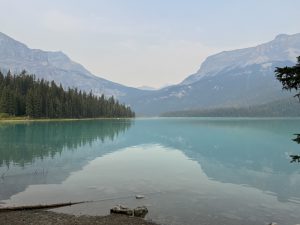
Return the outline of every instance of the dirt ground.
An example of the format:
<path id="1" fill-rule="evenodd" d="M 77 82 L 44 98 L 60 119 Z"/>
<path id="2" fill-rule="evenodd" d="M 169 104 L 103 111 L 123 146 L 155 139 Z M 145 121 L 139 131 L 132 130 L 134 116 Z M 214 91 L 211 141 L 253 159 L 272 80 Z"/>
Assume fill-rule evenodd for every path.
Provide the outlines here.
<path id="1" fill-rule="evenodd" d="M 141 218 L 131 217 L 120 215 L 96 216 L 76 216 L 51 212 L 47 211 L 39 210 L 32 211 L 20 211 L 4 212 L 0 212 L 0 225 L 157 225 L 157 224 L 145 220 Z"/>

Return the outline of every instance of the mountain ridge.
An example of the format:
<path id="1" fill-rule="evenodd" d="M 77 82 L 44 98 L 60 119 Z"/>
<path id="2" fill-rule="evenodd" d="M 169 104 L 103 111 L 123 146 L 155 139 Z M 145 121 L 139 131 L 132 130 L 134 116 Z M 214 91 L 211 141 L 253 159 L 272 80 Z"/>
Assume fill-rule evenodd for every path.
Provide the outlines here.
<path id="1" fill-rule="evenodd" d="M 208 57 L 201 65 L 200 69 L 194 74 L 188 77 L 178 84 L 159 90 L 152 94 L 135 99 L 134 101 L 138 102 L 136 112 L 146 112 L 150 115 L 160 114 L 168 111 L 189 110 L 195 108 L 226 107 L 237 106 L 244 106 L 262 104 L 291 96 L 291 93 L 282 91 L 282 87 L 279 81 L 276 80 L 274 72 L 275 68 L 294 65 L 296 61 L 296 56 L 300 55 L 300 33 L 291 35 L 283 34 L 278 35 L 271 41 L 252 47 L 222 52 Z"/>
<path id="2" fill-rule="evenodd" d="M 296 63 L 296 57 L 300 55 L 300 32 L 292 35 L 282 34 L 277 35 L 272 41 L 266 42 L 253 47 L 250 47 L 221 52 L 207 57 L 205 61 L 201 65 L 197 72 L 191 75 L 182 81 L 181 84 L 189 84 L 199 80 L 200 79 L 205 76 L 212 76 L 219 72 L 223 69 L 237 67 L 243 67 L 250 64 L 261 64 L 270 62 L 275 61 L 289 60 Z M 282 54 L 275 54 L 278 50 Z M 294 48 L 294 46 L 296 41 L 297 49 Z"/>
<path id="3" fill-rule="evenodd" d="M 97 95 L 103 94 L 116 97 L 121 103 L 125 103 L 131 107 L 138 115 L 151 116 L 156 116 L 167 111 L 189 110 L 195 108 L 201 109 L 215 107 L 246 106 L 256 104 L 262 104 L 291 96 L 290 93 L 282 91 L 281 84 L 275 78 L 274 71 L 275 67 L 289 66 L 296 62 L 296 56 L 300 55 L 300 33 L 292 35 L 282 34 L 278 35 L 271 41 L 252 47 L 222 52 L 208 57 L 201 65 L 199 70 L 194 74 L 189 76 L 180 83 L 156 90 L 142 90 L 115 83 L 94 75 L 81 65 L 71 60 L 67 55 L 60 51 L 49 52 L 37 49 L 30 49 L 24 44 L 17 41 L 0 32 L 0 68 L 15 71 L 27 70 L 29 73 L 34 74 L 39 78 L 43 78 L 47 80 L 52 80 L 62 84 L 64 88 L 73 87 L 89 92 L 90 91 Z"/>
<path id="4" fill-rule="evenodd" d="M 19 72 L 25 69 L 30 73 L 35 74 L 37 78 L 43 78 L 47 80 L 52 80 L 62 84 L 64 88 L 71 87 L 75 87 L 89 92 L 90 91 L 97 95 L 104 94 L 108 96 L 112 96 L 118 97 L 126 94 L 126 92 L 139 92 L 140 90 L 113 82 L 92 74 L 82 65 L 73 61 L 66 54 L 61 51 L 45 51 L 38 49 L 31 49 L 26 45 L 0 32 L 0 69 L 11 70 L 14 72 Z"/>

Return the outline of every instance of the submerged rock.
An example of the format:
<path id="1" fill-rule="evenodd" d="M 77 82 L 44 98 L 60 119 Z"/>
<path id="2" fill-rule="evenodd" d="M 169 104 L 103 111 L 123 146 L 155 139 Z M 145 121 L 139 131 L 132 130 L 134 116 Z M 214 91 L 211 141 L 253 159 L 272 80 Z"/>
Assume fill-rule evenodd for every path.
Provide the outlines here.
<path id="1" fill-rule="evenodd" d="M 111 210 L 110 208 L 110 213 L 113 214 L 113 213 L 116 214 L 121 214 L 131 216 L 133 216 L 133 210 L 129 208 L 125 207 L 121 205 L 116 205 L 118 206 L 114 206 Z"/>
<path id="2" fill-rule="evenodd" d="M 136 199 L 142 199 L 146 197 L 143 195 L 136 195 L 136 197 L 135 195 Z"/>
<path id="3" fill-rule="evenodd" d="M 136 217 L 140 217 L 144 218 L 148 212 L 148 209 L 144 206 L 140 206 L 142 207 L 138 207 L 134 209 L 134 216 Z"/>

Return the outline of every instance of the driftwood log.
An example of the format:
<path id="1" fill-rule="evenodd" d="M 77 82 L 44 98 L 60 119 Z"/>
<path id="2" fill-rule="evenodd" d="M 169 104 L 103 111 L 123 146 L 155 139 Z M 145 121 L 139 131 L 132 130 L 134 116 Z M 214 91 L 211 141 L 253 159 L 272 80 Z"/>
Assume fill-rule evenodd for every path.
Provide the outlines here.
<path id="1" fill-rule="evenodd" d="M 86 203 L 88 201 L 83 201 L 81 202 L 71 202 L 63 203 L 49 204 L 33 205 L 21 206 L 5 207 L 1 208 L 0 206 L 0 212 L 15 211 L 31 210 L 46 209 L 57 208 L 61 207 L 70 206 L 78 204 Z"/>

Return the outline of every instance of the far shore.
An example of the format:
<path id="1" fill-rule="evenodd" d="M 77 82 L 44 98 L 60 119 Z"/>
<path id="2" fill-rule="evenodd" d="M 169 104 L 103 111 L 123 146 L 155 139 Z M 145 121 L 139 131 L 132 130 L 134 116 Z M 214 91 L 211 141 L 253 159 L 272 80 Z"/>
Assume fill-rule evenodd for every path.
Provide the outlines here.
<path id="1" fill-rule="evenodd" d="M 9 117 L 7 118 L 0 118 L 0 123 L 6 123 L 31 122 L 56 122 L 73 121 L 98 120 L 112 120 L 129 119 L 134 119 L 132 118 L 126 118 L 128 117 L 120 118 L 110 117 L 92 118 L 37 118 L 19 117 Z"/>

